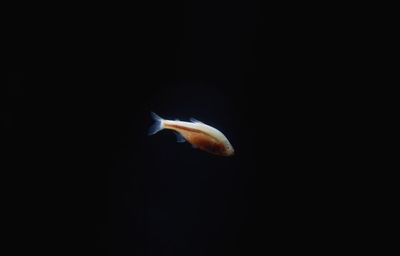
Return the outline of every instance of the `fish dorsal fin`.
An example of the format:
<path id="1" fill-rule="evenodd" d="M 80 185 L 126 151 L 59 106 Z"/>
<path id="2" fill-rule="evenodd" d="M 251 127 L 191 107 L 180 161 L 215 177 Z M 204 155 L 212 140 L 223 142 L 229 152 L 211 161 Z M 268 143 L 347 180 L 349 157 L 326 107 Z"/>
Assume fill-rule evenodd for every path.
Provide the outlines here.
<path id="1" fill-rule="evenodd" d="M 184 137 L 179 133 L 178 132 L 174 132 L 176 136 L 177 142 L 180 143 L 184 143 L 185 141 Z"/>
<path id="2" fill-rule="evenodd" d="M 194 118 L 190 118 L 189 120 L 194 123 L 202 123 L 202 122 Z"/>

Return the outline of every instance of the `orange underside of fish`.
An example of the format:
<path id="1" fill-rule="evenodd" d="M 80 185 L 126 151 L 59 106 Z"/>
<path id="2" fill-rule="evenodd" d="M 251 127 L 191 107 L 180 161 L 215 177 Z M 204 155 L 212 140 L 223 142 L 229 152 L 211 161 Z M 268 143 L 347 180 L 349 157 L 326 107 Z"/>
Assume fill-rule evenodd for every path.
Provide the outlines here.
<path id="1" fill-rule="evenodd" d="M 226 153 L 224 144 L 219 141 L 215 138 L 208 134 L 202 131 L 185 127 L 183 127 L 175 125 L 166 125 L 165 128 L 174 130 L 180 133 L 186 140 L 187 141 L 195 147 L 213 154 L 219 155 L 223 155 Z"/>

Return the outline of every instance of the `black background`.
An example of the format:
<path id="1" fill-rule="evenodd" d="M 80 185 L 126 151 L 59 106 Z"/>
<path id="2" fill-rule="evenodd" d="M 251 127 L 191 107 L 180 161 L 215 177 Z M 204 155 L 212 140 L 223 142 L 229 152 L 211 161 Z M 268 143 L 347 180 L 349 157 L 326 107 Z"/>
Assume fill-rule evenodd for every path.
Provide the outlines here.
<path id="1" fill-rule="evenodd" d="M 329 112 L 323 103 L 330 100 L 329 85 L 334 79 L 326 73 L 323 59 L 333 53 L 322 46 L 324 25 L 310 28 L 307 18 L 299 14 L 291 17 L 287 8 L 279 11 L 256 2 L 220 3 L 195 1 L 180 4 L 165 3 L 157 8 L 145 4 L 129 11 L 98 13 L 65 35 L 68 25 L 59 25 L 45 56 L 50 68 L 9 73 L 5 117 L 11 140 L 9 159 L 13 167 L 9 173 L 14 193 L 19 200 L 10 200 L 16 210 L 10 213 L 16 218 L 28 241 L 27 246 L 57 254 L 67 251 L 107 255 L 248 255 L 262 252 L 311 251 L 328 241 L 323 234 L 335 224 L 336 219 L 328 217 L 333 211 L 326 202 L 332 200 L 327 188 L 335 178 L 331 153 L 324 146 L 334 135 L 327 137 L 324 131 L 334 125 L 325 119 Z M 223 131 L 230 140 L 237 154 L 229 158 L 217 157 L 176 142 L 173 133 L 164 131 L 149 137 L 146 132 L 152 121 L 149 114 L 152 110 L 164 118 L 187 120 L 194 117 Z M 97 23 L 97 14 L 104 18 Z"/>

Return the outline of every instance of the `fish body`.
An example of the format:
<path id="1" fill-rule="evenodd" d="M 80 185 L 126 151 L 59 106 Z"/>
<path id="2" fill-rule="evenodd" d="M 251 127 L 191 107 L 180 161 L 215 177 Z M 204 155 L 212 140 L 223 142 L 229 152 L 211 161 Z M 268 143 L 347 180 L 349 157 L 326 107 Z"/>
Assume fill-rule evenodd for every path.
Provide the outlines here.
<path id="1" fill-rule="evenodd" d="M 176 134 L 177 132 L 178 142 L 182 142 L 186 141 L 190 143 L 193 147 L 203 150 L 212 154 L 223 156 L 231 156 L 234 154 L 234 150 L 232 146 L 228 140 L 223 133 L 213 127 L 212 127 L 192 118 L 190 122 L 181 121 L 177 120 L 169 120 L 163 119 L 154 113 L 151 113 L 153 118 L 155 122 L 149 131 L 149 135 L 154 134 L 161 130 L 166 129 L 173 130 Z"/>

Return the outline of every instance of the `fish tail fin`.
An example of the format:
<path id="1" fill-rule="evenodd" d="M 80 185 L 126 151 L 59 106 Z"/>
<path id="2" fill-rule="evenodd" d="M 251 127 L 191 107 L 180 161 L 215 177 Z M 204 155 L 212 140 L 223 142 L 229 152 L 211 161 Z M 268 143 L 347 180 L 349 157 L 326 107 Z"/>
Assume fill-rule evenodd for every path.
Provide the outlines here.
<path id="1" fill-rule="evenodd" d="M 153 112 L 151 112 L 151 115 L 154 121 L 154 122 L 150 128 L 149 127 L 148 135 L 152 135 L 158 132 L 164 128 L 163 121 L 163 119 L 159 116 Z"/>

